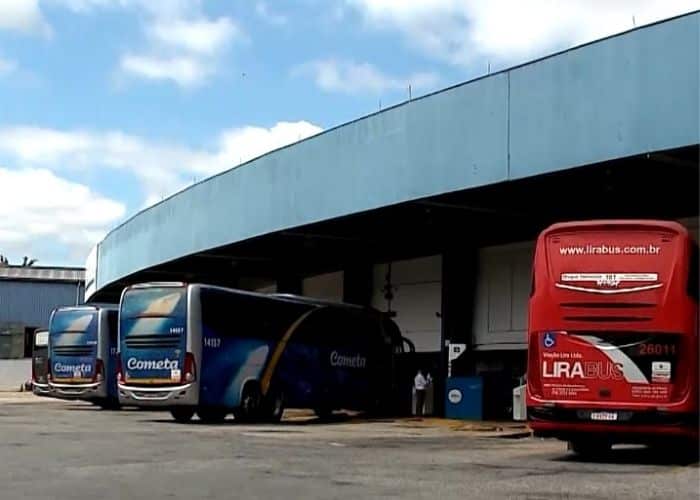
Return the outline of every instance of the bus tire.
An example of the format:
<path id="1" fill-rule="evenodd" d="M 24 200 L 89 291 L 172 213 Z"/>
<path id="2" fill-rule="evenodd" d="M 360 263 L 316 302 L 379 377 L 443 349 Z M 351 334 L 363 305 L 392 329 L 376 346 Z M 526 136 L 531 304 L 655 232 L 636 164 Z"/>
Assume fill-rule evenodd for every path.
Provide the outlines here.
<path id="1" fill-rule="evenodd" d="M 281 391 L 275 390 L 271 390 L 266 396 L 265 420 L 269 422 L 279 422 L 282 418 L 284 411 L 284 395 Z"/>
<path id="2" fill-rule="evenodd" d="M 612 445 L 610 442 L 589 437 L 587 438 L 578 438 L 569 442 L 569 449 L 575 454 L 583 458 L 589 458 L 594 459 L 603 457 L 610 452 Z"/>
<path id="3" fill-rule="evenodd" d="M 182 407 L 180 408 L 173 408 L 170 412 L 174 420 L 179 423 L 186 423 L 190 422 L 196 411 L 192 408 Z"/>
<path id="4" fill-rule="evenodd" d="M 254 382 L 248 382 L 244 387 L 241 397 L 240 405 L 234 412 L 235 419 L 241 422 L 252 422 L 260 418 L 261 408 L 261 402 L 262 398 L 260 389 L 258 384 Z"/>
<path id="5" fill-rule="evenodd" d="M 201 422 L 209 424 L 221 423 L 225 420 L 227 413 L 225 410 L 217 408 L 197 408 L 197 414 Z"/>

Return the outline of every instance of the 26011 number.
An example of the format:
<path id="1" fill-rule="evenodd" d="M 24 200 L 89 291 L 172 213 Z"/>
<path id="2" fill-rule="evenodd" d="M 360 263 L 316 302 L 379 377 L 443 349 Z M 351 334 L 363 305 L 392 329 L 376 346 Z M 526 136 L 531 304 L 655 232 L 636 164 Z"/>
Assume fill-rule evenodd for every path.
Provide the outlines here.
<path id="1" fill-rule="evenodd" d="M 645 356 L 658 355 L 656 356 L 667 355 L 676 355 L 676 346 L 673 344 L 642 344 L 639 348 L 639 355 Z"/>

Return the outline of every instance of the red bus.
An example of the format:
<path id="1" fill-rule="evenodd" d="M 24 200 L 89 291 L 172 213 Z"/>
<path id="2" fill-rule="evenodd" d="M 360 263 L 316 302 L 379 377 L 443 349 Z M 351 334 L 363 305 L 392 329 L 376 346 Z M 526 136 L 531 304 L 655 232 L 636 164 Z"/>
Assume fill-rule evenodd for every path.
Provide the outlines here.
<path id="1" fill-rule="evenodd" d="M 621 443 L 698 446 L 698 247 L 683 226 L 675 222 L 644 220 L 606 220 L 554 224 L 542 232 L 537 241 L 533 269 L 533 281 L 529 304 L 528 336 L 527 419 L 534 436 L 558 438 L 569 442 L 569 448 L 581 455 L 600 454 Z"/>

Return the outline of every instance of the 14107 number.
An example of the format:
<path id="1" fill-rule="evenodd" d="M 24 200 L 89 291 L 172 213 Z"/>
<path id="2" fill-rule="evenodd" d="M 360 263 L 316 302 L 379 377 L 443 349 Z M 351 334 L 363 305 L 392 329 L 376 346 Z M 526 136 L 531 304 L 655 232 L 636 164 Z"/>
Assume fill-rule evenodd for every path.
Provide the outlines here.
<path id="1" fill-rule="evenodd" d="M 214 348 L 219 348 L 221 345 L 221 338 L 204 338 L 204 345 L 205 347 Z"/>

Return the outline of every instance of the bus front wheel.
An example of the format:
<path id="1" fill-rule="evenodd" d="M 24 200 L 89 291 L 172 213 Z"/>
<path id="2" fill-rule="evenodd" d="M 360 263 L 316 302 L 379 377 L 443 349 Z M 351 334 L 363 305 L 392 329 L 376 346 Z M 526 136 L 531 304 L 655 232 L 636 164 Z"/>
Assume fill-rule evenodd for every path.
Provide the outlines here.
<path id="1" fill-rule="evenodd" d="M 175 421 L 179 423 L 186 423 L 190 421 L 194 415 L 195 412 L 193 408 L 175 408 L 171 410 L 171 414 Z"/>

